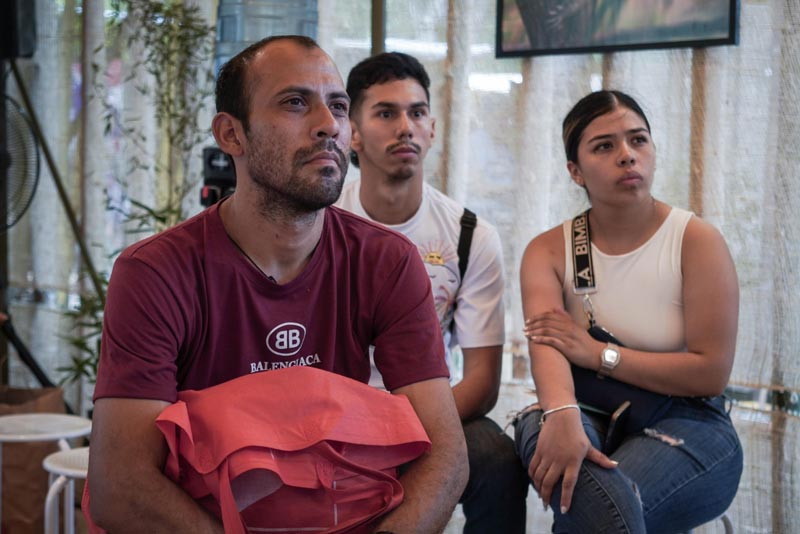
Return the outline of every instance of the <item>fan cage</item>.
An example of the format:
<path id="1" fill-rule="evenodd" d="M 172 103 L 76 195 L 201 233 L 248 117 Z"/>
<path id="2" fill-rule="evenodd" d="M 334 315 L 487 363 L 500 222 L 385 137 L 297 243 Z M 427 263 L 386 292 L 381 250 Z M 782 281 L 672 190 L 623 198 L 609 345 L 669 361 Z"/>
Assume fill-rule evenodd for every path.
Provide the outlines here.
<path id="1" fill-rule="evenodd" d="M 5 160 L 5 175 L 3 181 L 6 195 L 0 195 L 0 199 L 4 198 L 5 202 L 0 205 L 0 219 L 3 231 L 9 229 L 21 219 L 31 204 L 38 182 L 40 170 L 40 161 L 39 146 L 29 119 L 18 103 L 8 95 L 4 95 L 5 121 L 5 141 L 4 154 L 0 154 L 0 160 Z"/>

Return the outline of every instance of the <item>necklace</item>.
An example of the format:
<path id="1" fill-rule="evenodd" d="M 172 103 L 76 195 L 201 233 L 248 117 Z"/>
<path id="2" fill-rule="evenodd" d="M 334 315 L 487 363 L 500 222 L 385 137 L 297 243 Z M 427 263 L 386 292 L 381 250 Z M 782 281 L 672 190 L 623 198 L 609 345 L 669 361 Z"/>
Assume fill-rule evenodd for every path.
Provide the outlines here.
<path id="1" fill-rule="evenodd" d="M 263 271 L 258 265 L 243 249 L 232 237 L 228 236 L 231 241 L 234 245 L 239 251 L 249 262 L 252 266 L 268 280 L 273 283 L 277 284 L 277 280 L 272 276 Z"/>

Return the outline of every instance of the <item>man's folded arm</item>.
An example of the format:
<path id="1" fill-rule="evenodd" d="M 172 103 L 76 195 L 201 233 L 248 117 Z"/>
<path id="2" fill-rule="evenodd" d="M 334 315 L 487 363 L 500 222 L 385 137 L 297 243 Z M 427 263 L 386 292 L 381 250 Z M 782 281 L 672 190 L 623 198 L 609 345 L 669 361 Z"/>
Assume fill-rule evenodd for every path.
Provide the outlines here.
<path id="1" fill-rule="evenodd" d="M 103 398 L 95 401 L 88 479 L 90 495 L 90 514 L 96 525 L 114 534 L 137 533 L 223 533 L 222 525 L 188 495 L 165 476 L 162 472 L 167 452 L 166 443 L 154 420 L 169 403 L 163 401 L 120 398 Z"/>
<path id="2" fill-rule="evenodd" d="M 444 529 L 467 483 L 469 472 L 466 447 L 462 427 L 447 378 L 436 378 L 419 382 L 396 389 L 391 393 L 407 395 L 432 443 L 431 451 L 413 462 L 401 479 L 404 490 L 404 502 L 381 521 L 376 531 L 430 534 L 440 532 Z"/>

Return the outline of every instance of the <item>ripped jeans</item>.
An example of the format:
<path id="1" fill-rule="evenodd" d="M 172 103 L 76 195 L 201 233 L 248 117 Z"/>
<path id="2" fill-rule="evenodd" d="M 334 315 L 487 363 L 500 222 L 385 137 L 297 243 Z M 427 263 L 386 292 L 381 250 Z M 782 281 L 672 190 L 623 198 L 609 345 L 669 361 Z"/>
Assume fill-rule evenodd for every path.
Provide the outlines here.
<path id="1" fill-rule="evenodd" d="M 676 398 L 666 415 L 656 424 L 640 433 L 627 436 L 617 450 L 609 456 L 620 463 L 617 469 L 605 469 L 587 460 L 581 466 L 571 505 L 567 514 L 560 514 L 561 487 L 558 483 L 550 502 L 554 515 L 553 533 L 667 533 L 684 532 L 712 520 L 725 512 L 736 494 L 743 466 L 742 448 L 725 407 L 724 396 L 707 399 Z M 516 449 L 526 470 L 533 456 L 540 428 L 541 409 L 519 414 L 514 422 Z M 588 412 L 581 412 L 585 432 L 594 447 L 601 449 L 606 425 L 604 418 Z"/>

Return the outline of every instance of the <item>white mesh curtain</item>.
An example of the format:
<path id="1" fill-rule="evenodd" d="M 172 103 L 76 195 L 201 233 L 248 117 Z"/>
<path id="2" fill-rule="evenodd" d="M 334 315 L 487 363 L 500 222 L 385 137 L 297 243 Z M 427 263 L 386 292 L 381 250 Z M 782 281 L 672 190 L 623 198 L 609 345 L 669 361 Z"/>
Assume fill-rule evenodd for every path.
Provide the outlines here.
<path id="1" fill-rule="evenodd" d="M 115 252 L 147 235 L 132 232 L 134 224 L 123 225 L 119 210 L 108 209 L 108 201 L 125 210 L 135 201 L 155 207 L 165 188 L 164 180 L 155 181 L 153 171 L 166 137 L 156 121 L 153 101 L 154 79 L 138 61 L 145 55 L 140 42 L 129 42 L 131 29 L 141 22 L 127 17 L 122 24 L 122 32 L 112 38 L 106 30 L 112 4 L 111 0 L 36 0 L 37 51 L 32 59 L 17 60 L 46 139 L 80 225 L 95 269 L 103 275 L 109 274 Z M 61 371 L 77 352 L 65 339 L 79 333 L 66 313 L 75 307 L 83 290 L 93 287 L 79 259 L 78 248 L 48 168 L 44 164 L 39 187 L 27 215 L 9 233 L 9 308 L 17 330 L 49 377 L 57 383 L 66 375 Z M 39 386 L 32 374 L 13 356 L 9 359 L 10 384 L 21 387 Z M 66 387 L 67 400 L 75 407 L 90 408 L 91 384 L 74 384 Z M 212 27 L 216 18 L 217 0 L 185 0 L 184 5 L 196 8 Z M 199 144 L 185 175 L 196 182 L 201 163 Z M 198 191 L 194 190 L 186 196 L 186 213 L 192 214 L 200 210 Z M 19 92 L 11 76 L 6 77 L 6 90 L 15 97 Z M 209 127 L 210 112 L 204 109 L 199 122 Z"/>
<path id="2" fill-rule="evenodd" d="M 9 286 L 7 290 L 8 308 L 17 331 L 39 363 L 53 381 L 58 381 L 57 368 L 70 360 L 63 337 L 69 334 L 72 323 L 65 315 L 70 294 L 75 294 L 77 287 L 74 265 L 77 256 L 71 231 L 50 172 L 42 159 L 39 184 L 30 208 L 25 215 L 8 233 Z M 33 59 L 17 61 L 57 167 L 74 206 L 80 206 L 81 190 L 76 156 L 79 119 L 76 113 L 74 77 L 80 64 L 80 26 L 74 0 L 58 2 L 51 0 L 36 0 L 37 51 Z M 17 387 L 39 387 L 38 383 L 9 349 L 9 383 Z M 23 100 L 8 67 L 4 63 L 5 91 L 19 101 Z M 69 399 L 74 405 L 75 397 Z"/>
<path id="3" fill-rule="evenodd" d="M 598 55 L 552 56 L 524 59 L 494 59 L 495 0 L 387 0 L 387 49 L 414 53 L 427 67 L 432 79 L 432 107 L 437 120 L 437 141 L 426 162 L 426 178 L 498 226 L 503 241 L 507 273 L 507 355 L 503 374 L 506 384 L 530 384 L 518 286 L 518 267 L 523 247 L 535 235 L 585 207 L 584 195 L 569 181 L 560 140 L 560 122 L 571 105 L 582 95 L 601 86 L 618 88 L 635 95 L 649 115 L 659 156 L 654 195 L 669 203 L 696 211 L 723 230 L 741 277 L 741 308 L 737 356 L 731 381 L 738 396 L 754 398 L 739 402 L 732 412 L 745 448 L 745 470 L 737 498 L 729 511 L 738 532 L 794 532 L 800 522 L 799 440 L 798 393 L 800 389 L 800 297 L 795 285 L 800 261 L 800 198 L 796 188 L 800 170 L 800 9 L 797 0 L 742 0 L 740 46 L 691 50 L 645 51 Z M 72 196 L 87 225 L 88 241 L 112 250 L 125 242 L 110 213 L 97 209 L 98 189 L 113 186 L 115 177 L 125 175 L 144 199 L 156 189 L 146 175 L 126 174 L 125 162 L 133 149 L 73 112 L 92 113 L 92 104 L 76 106 L 75 80 L 87 60 L 102 66 L 109 59 L 84 51 L 99 42 L 98 21 L 105 3 L 101 0 L 82 0 L 83 10 L 90 19 L 83 34 L 75 9 L 80 0 L 36 0 L 39 47 L 35 60 L 21 62 L 38 110 Z M 78 283 L 75 249 L 50 178 L 45 170 L 32 210 L 9 234 L 11 310 L 21 334 L 55 378 L 55 369 L 69 360 L 69 349 L 60 337 L 69 329 L 63 314 Z M 319 0 L 319 43 L 332 54 L 344 74 L 370 51 L 370 13 L 368 0 Z M 148 106 L 123 81 L 129 74 L 122 54 L 119 77 L 106 79 L 126 116 L 152 121 L 142 110 Z M 529 532 L 549 532 L 549 520 L 531 499 Z M 31 377 L 11 359 L 11 384 L 32 385 Z M 216 0 L 194 0 L 214 23 Z M 768 409 L 774 398 L 794 406 L 794 412 Z M 133 79 L 148 84 L 141 72 Z M 699 529 L 712 533 L 717 525 Z"/>

